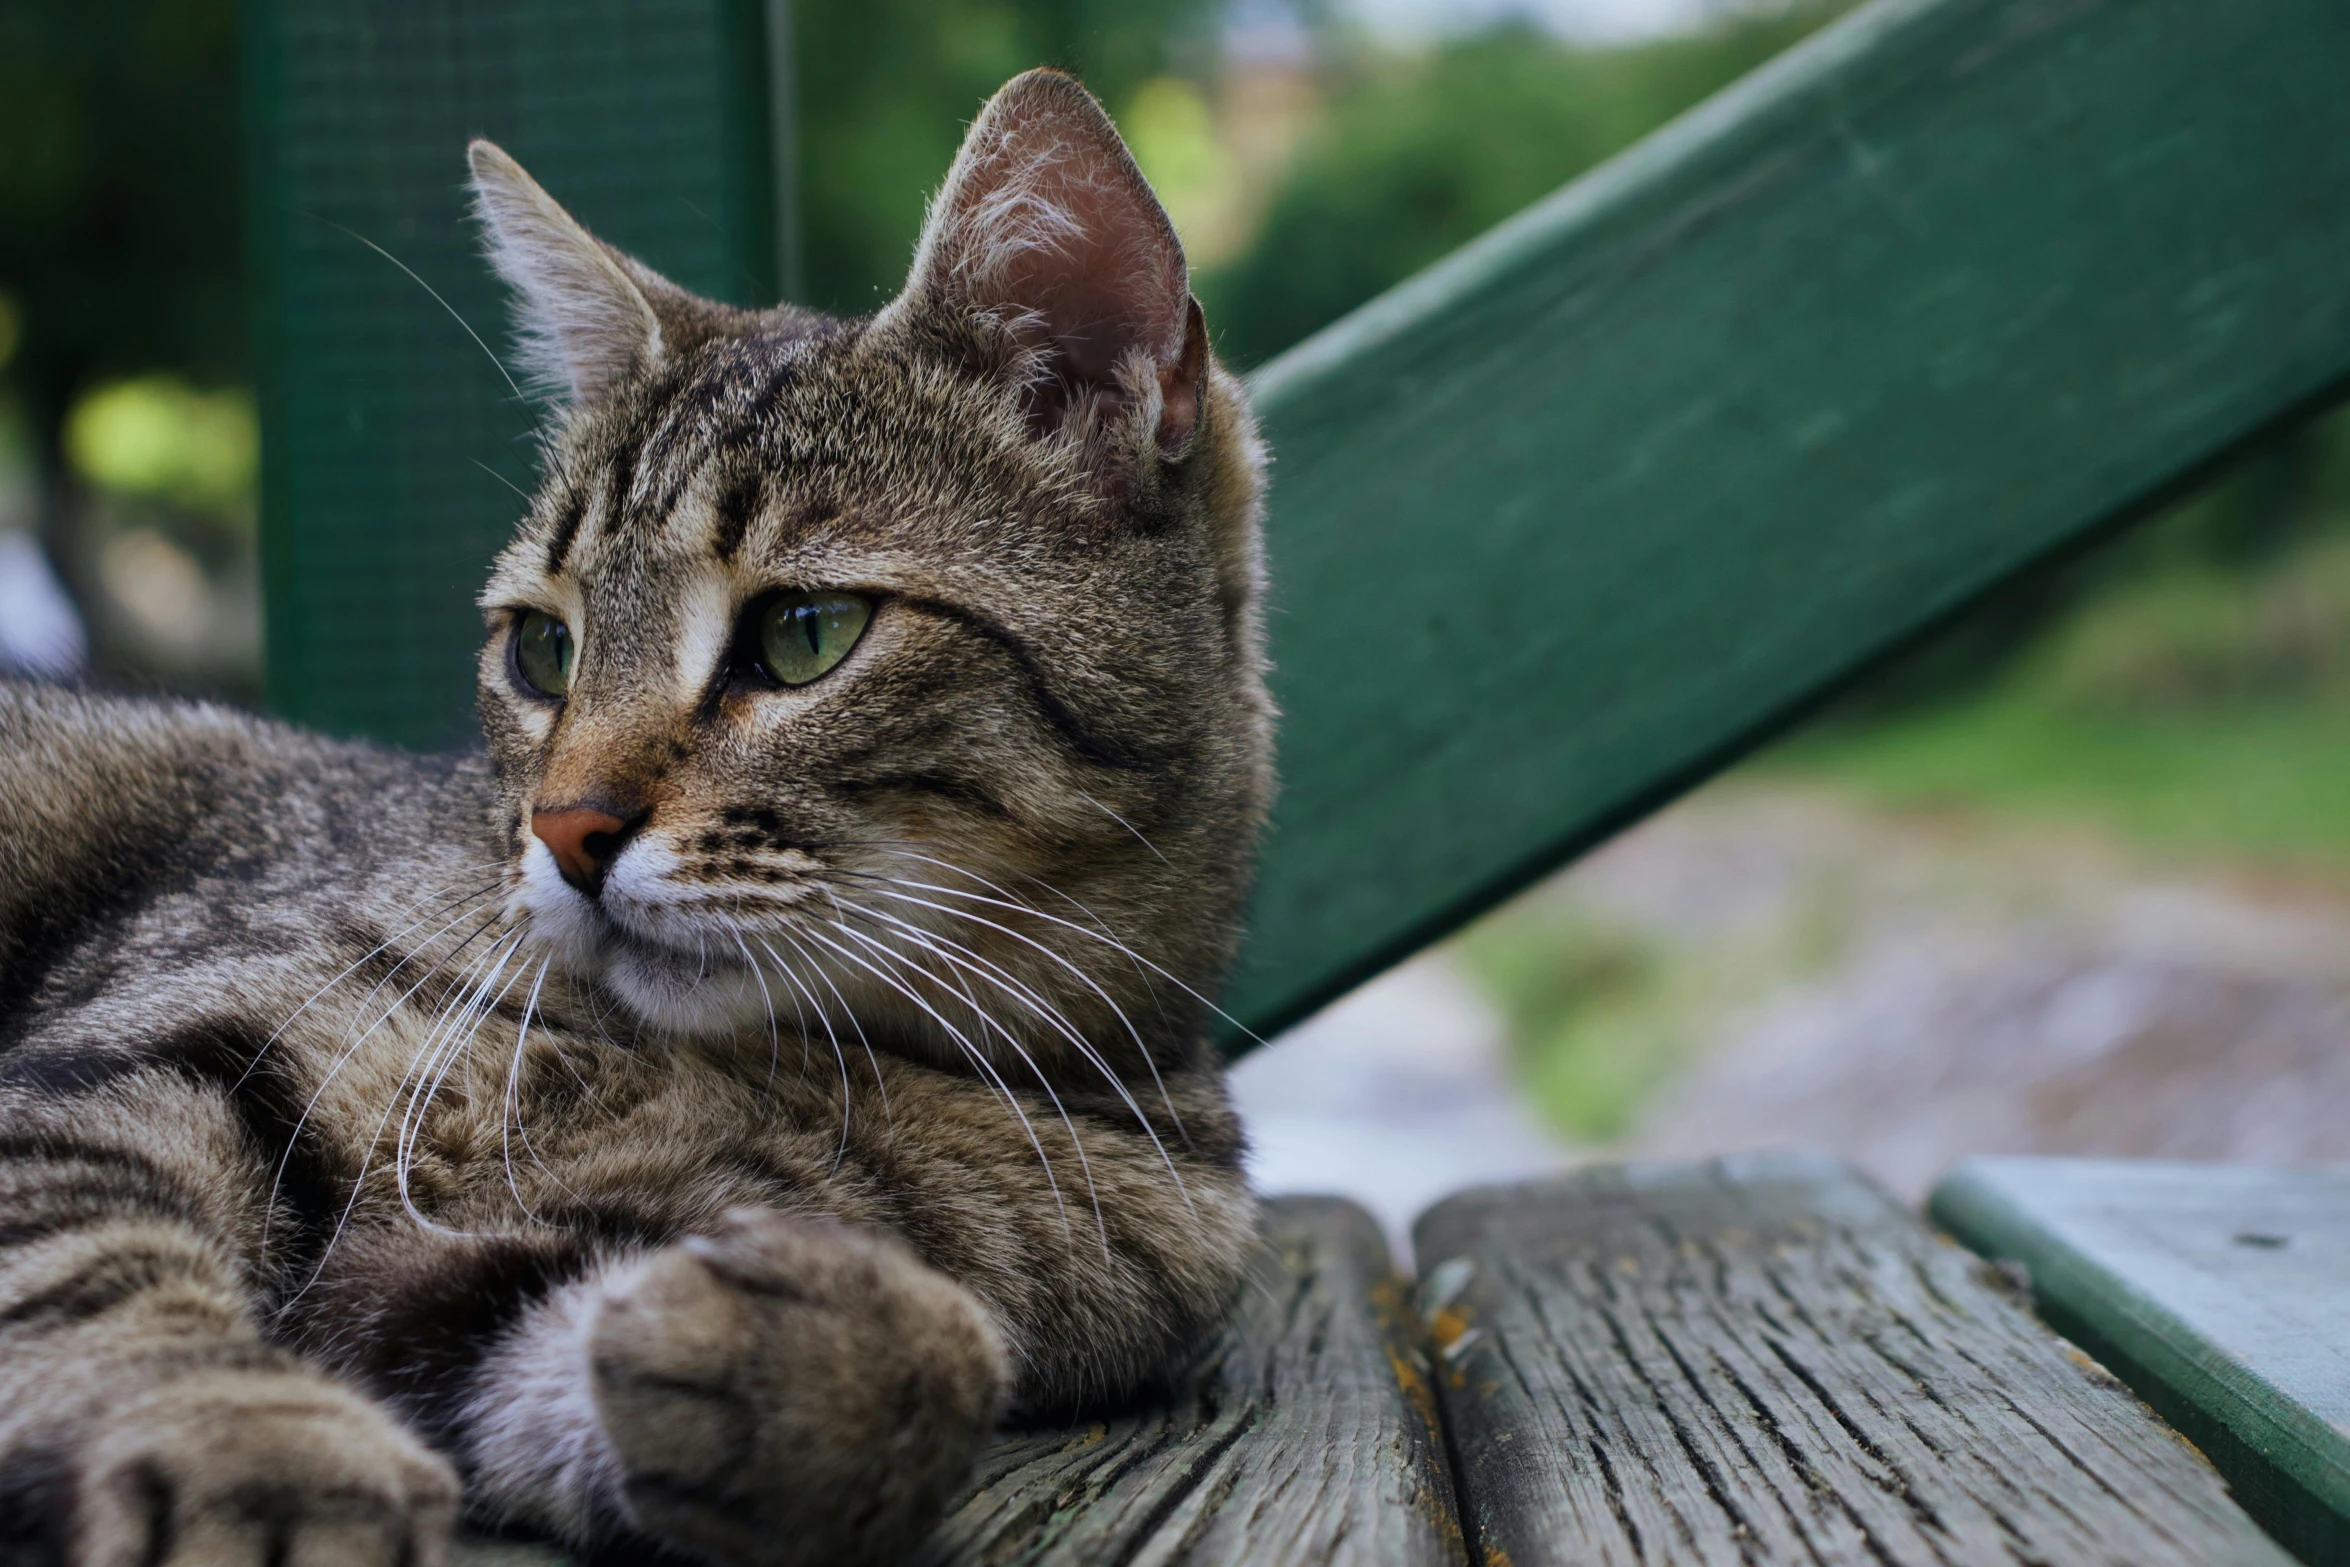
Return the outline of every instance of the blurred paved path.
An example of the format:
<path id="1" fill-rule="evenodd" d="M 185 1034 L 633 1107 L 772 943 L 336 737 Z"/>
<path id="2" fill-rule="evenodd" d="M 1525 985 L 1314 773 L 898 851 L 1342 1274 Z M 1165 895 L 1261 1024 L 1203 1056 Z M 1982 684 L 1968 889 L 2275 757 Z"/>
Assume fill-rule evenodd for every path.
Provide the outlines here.
<path id="1" fill-rule="evenodd" d="M 1755 967 L 1693 1020 L 1695 1064 L 1651 1101 L 1622 1145 L 1576 1150 L 1546 1131 L 1509 1079 L 1501 1023 L 1441 950 L 1374 982 L 1240 1063 L 1232 1081 L 1258 1147 L 1252 1171 L 1261 1191 L 1339 1191 L 1367 1204 L 1397 1236 L 1427 1202 L 1467 1184 L 1518 1178 L 1592 1155 L 1684 1158 L 1753 1147 L 1806 1146 L 1839 1151 L 1912 1200 L 1959 1157 L 1978 1152 L 2057 1152 L 2288 1163 L 2350 1162 L 2350 891 L 2338 884 L 2152 866 L 2079 832 L 1867 810 L 1812 789 L 1744 783 L 1708 791 L 1640 827 L 1528 897 L 1633 931 L 1673 962 L 1737 971 L 1757 948 L 1809 954 Z"/>
<path id="2" fill-rule="evenodd" d="M 1380 1217 L 1400 1261 L 1409 1260 L 1408 1224 L 1428 1204 L 1464 1186 L 1524 1177 L 1563 1166 L 1570 1154 L 1565 1145 L 1546 1131 L 1506 1076 L 1502 1025 L 1489 1006 L 1440 952 L 1419 958 L 1360 989 L 1241 1060 L 1230 1078 L 1252 1139 L 1251 1177 L 1261 1193 L 1335 1193 L 1352 1197 Z"/>

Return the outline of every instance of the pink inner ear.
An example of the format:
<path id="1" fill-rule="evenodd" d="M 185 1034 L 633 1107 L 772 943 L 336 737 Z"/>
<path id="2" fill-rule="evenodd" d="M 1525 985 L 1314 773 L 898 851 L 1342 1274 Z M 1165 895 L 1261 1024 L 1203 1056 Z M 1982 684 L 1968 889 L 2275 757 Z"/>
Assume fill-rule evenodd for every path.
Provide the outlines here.
<path id="1" fill-rule="evenodd" d="M 1188 291 L 1181 255 L 1140 178 L 1120 169 L 1088 170 L 1071 158 L 1048 163 L 1030 190 L 1062 216 L 1059 231 L 1014 258 L 1002 279 L 1002 303 L 1033 320 L 1059 357 L 1061 374 L 1080 384 L 1107 386 L 1119 359 L 1139 346 L 1160 364 L 1177 354 Z"/>

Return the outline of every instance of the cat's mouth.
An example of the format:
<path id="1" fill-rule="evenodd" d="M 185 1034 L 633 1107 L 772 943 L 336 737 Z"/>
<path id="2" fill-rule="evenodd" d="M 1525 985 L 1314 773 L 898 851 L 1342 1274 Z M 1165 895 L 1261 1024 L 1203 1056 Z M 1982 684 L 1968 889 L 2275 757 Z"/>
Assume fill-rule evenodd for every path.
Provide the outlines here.
<path id="1" fill-rule="evenodd" d="M 700 1038 L 769 1026 L 776 982 L 756 969 L 740 952 L 724 951 L 724 944 L 702 941 L 690 947 L 635 931 L 599 908 L 590 914 L 599 927 L 592 952 L 575 968 L 593 974 L 601 986 L 641 1020 L 668 1032 Z"/>
<path id="2" fill-rule="evenodd" d="M 608 931 L 598 967 L 604 985 L 644 1021 L 682 1033 L 700 1035 L 719 1033 L 764 1019 L 756 975 L 739 956 L 730 959 L 713 950 L 687 952 L 659 941 L 648 940 L 607 921 Z"/>
<path id="3" fill-rule="evenodd" d="M 767 1023 L 772 981 L 764 988 L 740 932 L 705 928 L 707 920 L 679 919 L 679 911 L 660 901 L 647 900 L 608 880 L 602 897 L 593 899 L 526 865 L 524 895 L 535 936 L 561 969 L 583 978 L 592 977 L 644 1022 L 674 1032 L 702 1037 Z"/>

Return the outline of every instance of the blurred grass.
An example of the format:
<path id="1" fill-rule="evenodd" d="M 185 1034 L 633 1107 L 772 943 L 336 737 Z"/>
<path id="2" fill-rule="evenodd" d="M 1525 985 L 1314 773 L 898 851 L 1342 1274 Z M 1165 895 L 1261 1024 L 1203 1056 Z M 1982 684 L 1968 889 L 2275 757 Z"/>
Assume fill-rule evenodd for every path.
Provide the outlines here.
<path id="1" fill-rule="evenodd" d="M 1877 807 L 1958 809 L 2072 824 L 2097 831 L 2144 855 L 2333 874 L 2350 870 L 2350 419 L 2337 412 L 2314 421 L 2100 553 L 2023 584 L 1933 647 L 1876 677 L 1875 687 L 1748 766 L 1749 773 L 1830 783 Z"/>
<path id="2" fill-rule="evenodd" d="M 1665 949 L 1633 932 L 1567 909 L 1535 917 L 1489 920 L 1471 929 L 1456 947 L 1472 975 L 1503 1013 L 1525 1087 L 1562 1131 L 1581 1141 L 1607 1141 L 1623 1132 L 1641 1101 L 1680 1063 L 1685 1031 L 1676 1027 L 1680 988 Z"/>
<path id="3" fill-rule="evenodd" d="M 2084 711 L 2055 682 L 2036 672 L 1968 698 L 1864 730 L 1832 731 L 1798 738 L 1755 765 L 1750 774 L 1831 783 L 1865 804 L 1896 809 L 1965 810 L 2067 823 L 2110 836 L 2150 856 L 2325 874 L 2350 873 L 2350 701 L 2332 693 L 2279 694 L 2226 705 L 2192 716 L 2116 709 Z"/>
<path id="4" fill-rule="evenodd" d="M 1473 925 L 1454 940 L 1451 951 L 1504 1018 L 1520 1083 L 1536 1106 L 1559 1131 L 1578 1142 L 1604 1145 L 1628 1133 L 1650 1096 L 1701 1055 L 1724 1017 L 1753 997 L 1827 966 L 1844 950 L 1853 924 L 1845 888 L 1833 877 L 1811 883 L 1777 916 L 1692 940 L 1628 922 L 1556 891 L 1538 893 Z"/>
<path id="5" fill-rule="evenodd" d="M 1768 766 L 1841 784 L 1869 802 L 1897 808 L 1959 807 L 2073 822 L 2120 836 L 2143 848 L 2301 868 L 2350 869 L 2350 705 L 2289 702 L 2215 715 L 2191 728 L 2119 715 L 2086 719 L 2025 690 L 1992 694 L 1876 733 L 1797 745 Z"/>

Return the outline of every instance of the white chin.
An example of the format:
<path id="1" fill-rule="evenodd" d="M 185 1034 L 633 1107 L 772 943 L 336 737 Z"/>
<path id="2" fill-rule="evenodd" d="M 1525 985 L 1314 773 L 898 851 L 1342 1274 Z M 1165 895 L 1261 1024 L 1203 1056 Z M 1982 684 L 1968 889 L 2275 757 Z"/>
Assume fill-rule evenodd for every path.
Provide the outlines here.
<path id="1" fill-rule="evenodd" d="M 739 965 L 714 965 L 697 958 L 622 937 L 609 941 L 602 954 L 601 977 L 612 992 L 645 1023 L 679 1034 L 708 1037 L 768 1023 L 766 1004 L 754 973 Z"/>

